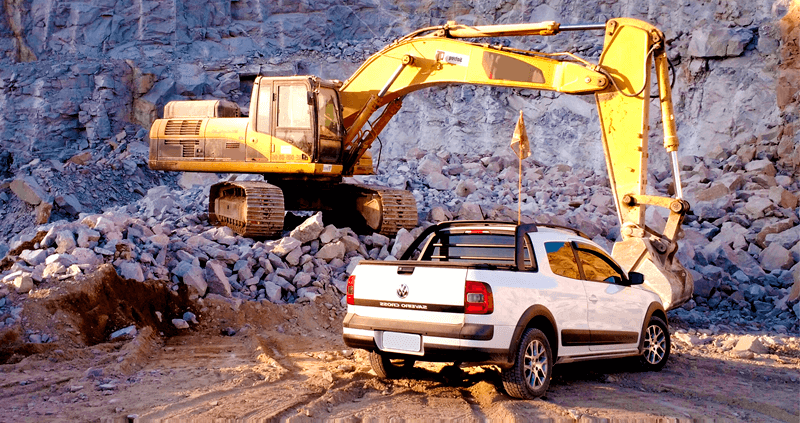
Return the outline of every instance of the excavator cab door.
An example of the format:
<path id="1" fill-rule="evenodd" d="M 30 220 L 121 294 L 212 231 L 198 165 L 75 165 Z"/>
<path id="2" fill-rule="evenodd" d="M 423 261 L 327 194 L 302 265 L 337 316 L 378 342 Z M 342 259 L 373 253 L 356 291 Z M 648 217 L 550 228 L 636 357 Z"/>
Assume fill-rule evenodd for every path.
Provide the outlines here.
<path id="1" fill-rule="evenodd" d="M 318 137 L 317 156 L 315 160 L 320 163 L 339 163 L 340 161 L 344 136 L 344 131 L 341 118 L 339 100 L 337 91 L 331 88 L 321 87 L 317 96 L 317 109 Z"/>
<path id="2" fill-rule="evenodd" d="M 273 140 L 274 128 L 273 124 L 274 120 L 274 90 L 272 81 L 261 77 L 255 84 L 251 98 L 251 104 L 255 104 L 255 108 L 251 107 L 251 114 L 247 137 L 246 161 L 266 162 L 270 161 Z"/>

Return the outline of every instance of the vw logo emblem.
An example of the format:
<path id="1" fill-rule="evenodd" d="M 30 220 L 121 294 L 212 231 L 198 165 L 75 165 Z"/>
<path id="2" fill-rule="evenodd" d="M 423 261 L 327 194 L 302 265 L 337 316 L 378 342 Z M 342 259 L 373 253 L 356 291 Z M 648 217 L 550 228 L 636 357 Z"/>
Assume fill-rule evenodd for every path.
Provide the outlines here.
<path id="1" fill-rule="evenodd" d="M 401 284 L 397 291 L 396 291 L 399 298 L 403 299 L 407 297 L 408 293 L 408 286 L 405 284 Z"/>

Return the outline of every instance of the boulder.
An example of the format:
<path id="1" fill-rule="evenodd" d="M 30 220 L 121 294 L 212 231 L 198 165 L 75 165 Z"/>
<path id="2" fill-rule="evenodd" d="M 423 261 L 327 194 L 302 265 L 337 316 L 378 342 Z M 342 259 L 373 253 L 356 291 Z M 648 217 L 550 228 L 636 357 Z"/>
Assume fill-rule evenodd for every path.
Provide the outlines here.
<path id="1" fill-rule="evenodd" d="M 23 294 L 27 293 L 33 289 L 34 287 L 33 279 L 28 275 L 20 275 L 15 278 L 12 283 L 17 293 Z"/>
<path id="2" fill-rule="evenodd" d="M 208 286 L 208 292 L 226 297 L 231 297 L 231 286 L 228 278 L 225 274 L 224 269 L 226 267 L 224 263 L 214 260 L 209 260 L 206 264 L 205 273 L 204 271 L 205 280 Z"/>
<path id="3" fill-rule="evenodd" d="M 741 55 L 747 45 L 753 38 L 752 30 L 728 28 L 719 26 L 702 26 L 692 32 L 687 53 L 693 57 L 733 57 Z"/>
<path id="4" fill-rule="evenodd" d="M 351 235 L 348 235 L 341 237 L 341 241 L 345 244 L 347 252 L 357 251 L 361 244 L 359 240 L 355 237 Z"/>
<path id="5" fill-rule="evenodd" d="M 79 247 L 72 250 L 71 255 L 75 258 L 78 263 L 85 264 L 94 265 L 98 265 L 103 263 L 102 257 L 98 256 L 92 249 Z"/>
<path id="6" fill-rule="evenodd" d="M 42 188 L 33 177 L 27 176 L 13 180 L 10 185 L 10 189 L 22 200 L 27 203 L 36 206 L 43 202 L 48 202 L 48 196 Z"/>
<path id="7" fill-rule="evenodd" d="M 308 273 L 304 272 L 300 272 L 293 278 L 292 283 L 296 288 L 300 288 L 305 287 L 311 284 L 313 280 L 312 275 Z"/>
<path id="8" fill-rule="evenodd" d="M 126 327 L 113 332 L 111 334 L 109 337 L 109 340 L 117 340 L 127 338 L 132 338 L 136 336 L 137 330 L 135 324 L 130 326 Z"/>
<path id="9" fill-rule="evenodd" d="M 284 259 L 289 265 L 293 266 L 297 266 L 303 253 L 301 248 L 295 248 L 284 257 Z"/>
<path id="10" fill-rule="evenodd" d="M 268 300 L 274 303 L 278 303 L 281 299 L 282 290 L 281 286 L 278 285 L 272 282 L 266 281 L 264 283 L 265 295 Z"/>
<path id="11" fill-rule="evenodd" d="M 55 261 L 57 262 L 48 263 L 45 267 L 42 272 L 42 278 L 46 279 L 57 276 L 64 273 L 67 268 L 63 263 Z"/>
<path id="12" fill-rule="evenodd" d="M 724 173 L 721 177 L 717 179 L 717 183 L 719 183 L 723 185 L 731 192 L 738 190 L 744 186 L 745 181 L 742 175 L 738 173 Z"/>
<path id="13" fill-rule="evenodd" d="M 772 272 L 770 271 L 781 269 L 789 269 L 794 265 L 794 261 L 789 251 L 778 243 L 771 243 L 768 247 L 761 252 L 761 265 L 764 270 Z"/>
<path id="14" fill-rule="evenodd" d="M 437 174 L 441 175 L 443 166 L 444 164 L 440 158 L 434 154 L 428 154 L 420 161 L 417 170 L 419 174 L 426 175 L 432 175 Z"/>
<path id="15" fill-rule="evenodd" d="M 435 206 L 430 210 L 429 220 L 433 222 L 433 223 L 437 223 L 445 221 L 453 220 L 453 215 L 450 211 L 441 206 Z"/>
<path id="16" fill-rule="evenodd" d="M 758 196 L 751 196 L 748 200 L 744 207 L 744 211 L 747 216 L 752 219 L 758 219 L 764 217 L 767 211 L 774 207 L 773 202 L 769 198 Z"/>
<path id="17" fill-rule="evenodd" d="M 469 180 L 463 180 L 458 183 L 456 187 L 456 194 L 460 197 L 466 197 L 471 194 L 475 192 L 477 189 L 476 185 L 473 181 L 468 179 Z"/>
<path id="18" fill-rule="evenodd" d="M 176 88 L 175 80 L 171 78 L 166 78 L 156 83 L 144 96 L 135 99 L 133 103 L 133 118 L 134 122 L 144 127 L 149 128 L 153 122 L 157 119 L 161 110 L 168 100 L 175 94 Z"/>
<path id="19" fill-rule="evenodd" d="M 23 250 L 19 257 L 27 263 L 32 266 L 36 266 L 40 264 L 44 263 L 47 257 L 47 251 L 42 249 L 38 249 L 36 250 Z"/>
<path id="20" fill-rule="evenodd" d="M 448 177 L 440 173 L 433 173 L 427 176 L 426 180 L 428 184 L 431 188 L 443 191 L 449 190 L 453 188 L 454 182 Z"/>
<path id="21" fill-rule="evenodd" d="M 732 191 L 728 188 L 725 184 L 721 183 L 714 183 L 708 188 L 700 190 L 695 193 L 695 201 L 713 201 L 718 199 L 727 195 Z"/>
<path id="22" fill-rule="evenodd" d="M 318 238 L 325 228 L 325 227 L 322 221 L 322 213 L 317 213 L 307 219 L 293 230 L 290 233 L 290 237 L 300 241 L 300 243 L 306 243 Z"/>
<path id="23" fill-rule="evenodd" d="M 798 197 L 794 194 L 780 186 L 774 186 L 769 189 L 769 199 L 783 208 L 792 209 L 796 208 L 798 204 Z"/>
<path id="24" fill-rule="evenodd" d="M 145 280 L 142 268 L 140 264 L 135 262 L 124 262 L 119 265 L 118 271 L 120 276 L 125 279 L 130 279 L 134 280 L 138 282 L 142 282 Z"/>
<path id="25" fill-rule="evenodd" d="M 76 229 L 75 232 L 77 236 L 77 246 L 85 248 L 92 248 L 96 246 L 100 239 L 101 234 L 97 231 L 89 228 L 83 225 L 79 225 Z"/>
<path id="26" fill-rule="evenodd" d="M 784 248 L 790 249 L 796 245 L 800 240 L 800 226 L 795 226 L 791 228 L 777 233 L 768 234 L 764 237 L 765 241 L 765 245 L 770 245 L 774 243 L 780 244 Z"/>
<path id="27" fill-rule="evenodd" d="M 463 203 L 457 214 L 457 218 L 460 220 L 484 220 L 484 215 L 479 204 L 473 203 Z"/>
<path id="28" fill-rule="evenodd" d="M 763 159 L 765 160 L 757 160 L 749 162 L 745 166 L 745 171 L 755 174 L 765 174 L 772 177 L 775 177 L 777 173 L 776 168 L 770 160 Z"/>
<path id="29" fill-rule="evenodd" d="M 319 235 L 319 239 L 321 243 L 326 244 L 341 237 L 339 229 L 332 225 L 329 225 L 324 228 L 323 232 Z"/>
<path id="30" fill-rule="evenodd" d="M 176 329 L 189 329 L 190 327 L 188 323 L 183 319 L 172 319 L 171 322 Z"/>
<path id="31" fill-rule="evenodd" d="M 409 231 L 404 228 L 401 228 L 396 235 L 394 244 L 390 252 L 391 255 L 397 258 L 401 257 L 402 255 L 414 240 L 415 238 Z"/>
<path id="32" fill-rule="evenodd" d="M 62 210 L 71 215 L 76 215 L 80 214 L 83 210 L 83 206 L 75 196 L 71 194 L 62 194 L 55 197 L 55 202 Z"/>
<path id="33" fill-rule="evenodd" d="M 315 256 L 317 258 L 329 262 L 334 259 L 342 259 L 346 252 L 346 244 L 340 240 L 322 246 Z"/>
<path id="34" fill-rule="evenodd" d="M 745 249 L 748 244 L 745 237 L 749 230 L 734 222 L 725 222 L 722 227 L 720 232 L 715 236 L 713 240 L 720 243 L 721 245 L 725 245 L 731 247 L 736 250 L 739 249 Z M 708 248 L 713 248 L 709 246 Z"/>
<path id="35" fill-rule="evenodd" d="M 190 268 L 183 274 L 182 281 L 188 287 L 190 298 L 195 298 L 205 296 L 208 286 L 204 276 L 204 270 L 198 266 L 190 265 Z"/>
<path id="36" fill-rule="evenodd" d="M 749 351 L 758 354 L 765 354 L 769 353 L 769 349 L 756 337 L 751 335 L 747 335 L 741 337 L 733 349 L 734 352 L 739 351 Z"/>
<path id="37" fill-rule="evenodd" d="M 216 183 L 220 180 L 217 174 L 211 173 L 189 172 L 182 172 L 178 179 L 178 185 L 185 189 L 190 189 L 195 186 L 209 186 Z"/>
<path id="38" fill-rule="evenodd" d="M 71 231 L 68 230 L 58 231 L 55 242 L 57 246 L 56 252 L 61 254 L 70 252 L 75 248 L 77 244 L 75 240 L 74 235 Z"/>
<path id="39" fill-rule="evenodd" d="M 302 244 L 302 242 L 290 236 L 282 238 L 273 249 L 272 252 L 279 257 L 283 257 L 295 249 L 300 247 Z"/>
<path id="40" fill-rule="evenodd" d="M 366 259 L 365 258 L 361 256 L 358 256 L 351 258 L 346 268 L 346 274 L 350 275 L 358 264 L 362 261 Z"/>
<path id="41" fill-rule="evenodd" d="M 387 246 L 389 244 L 390 240 L 387 236 L 380 234 L 375 233 L 377 234 L 372 234 L 370 237 L 372 244 L 373 245 L 379 247 Z"/>
<path id="42" fill-rule="evenodd" d="M 794 225 L 793 219 L 785 219 L 769 224 L 765 225 L 759 232 L 756 237 L 755 243 L 761 248 L 767 247 L 766 240 L 767 235 L 772 234 L 780 233 L 787 230 L 791 229 Z"/>

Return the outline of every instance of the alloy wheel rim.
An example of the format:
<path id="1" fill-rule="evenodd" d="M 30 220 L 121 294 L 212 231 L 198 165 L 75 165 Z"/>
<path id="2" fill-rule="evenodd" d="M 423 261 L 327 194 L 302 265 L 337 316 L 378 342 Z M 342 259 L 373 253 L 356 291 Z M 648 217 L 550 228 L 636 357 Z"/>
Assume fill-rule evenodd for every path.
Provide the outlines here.
<path id="1" fill-rule="evenodd" d="M 545 384 L 547 376 L 549 363 L 548 363 L 546 351 L 543 343 L 538 340 L 534 340 L 527 345 L 525 350 L 523 363 L 525 381 L 529 387 L 535 390 L 541 387 Z"/>
<path id="2" fill-rule="evenodd" d="M 644 344 L 644 359 L 650 364 L 654 365 L 658 364 L 663 360 L 666 350 L 666 337 L 663 330 L 657 325 L 651 325 L 646 329 Z"/>

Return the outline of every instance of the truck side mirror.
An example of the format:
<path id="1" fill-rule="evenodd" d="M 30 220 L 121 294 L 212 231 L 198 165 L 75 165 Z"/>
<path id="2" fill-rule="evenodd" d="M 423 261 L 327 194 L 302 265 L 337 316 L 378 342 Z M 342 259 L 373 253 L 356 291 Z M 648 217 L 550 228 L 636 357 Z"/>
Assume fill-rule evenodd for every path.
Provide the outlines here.
<path id="1" fill-rule="evenodd" d="M 644 275 L 641 273 L 632 271 L 628 273 L 629 284 L 632 285 L 640 285 L 644 283 Z"/>

